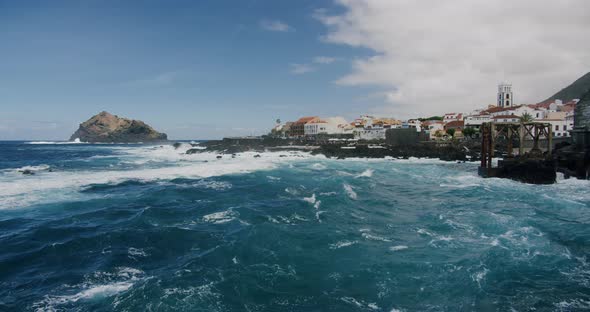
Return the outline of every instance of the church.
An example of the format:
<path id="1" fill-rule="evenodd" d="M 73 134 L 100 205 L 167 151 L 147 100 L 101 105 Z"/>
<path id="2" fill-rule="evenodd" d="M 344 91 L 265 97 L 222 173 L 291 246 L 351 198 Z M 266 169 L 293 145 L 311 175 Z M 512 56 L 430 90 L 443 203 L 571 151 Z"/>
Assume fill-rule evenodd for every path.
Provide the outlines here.
<path id="1" fill-rule="evenodd" d="M 505 108 L 512 107 L 514 102 L 512 90 L 512 85 L 507 83 L 501 83 L 498 87 L 498 99 L 497 106 L 503 108 Z"/>

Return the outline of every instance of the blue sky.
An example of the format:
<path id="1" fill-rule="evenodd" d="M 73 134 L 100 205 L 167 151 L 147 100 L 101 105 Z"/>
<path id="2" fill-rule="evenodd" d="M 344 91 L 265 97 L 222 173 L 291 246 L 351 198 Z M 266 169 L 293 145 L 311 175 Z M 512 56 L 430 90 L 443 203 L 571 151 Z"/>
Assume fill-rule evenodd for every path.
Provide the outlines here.
<path id="1" fill-rule="evenodd" d="M 122 116 L 143 120 L 174 139 L 211 139 L 231 135 L 261 134 L 268 130 L 277 118 L 293 120 L 306 115 L 354 117 L 366 113 L 403 119 L 452 112 L 468 112 L 495 103 L 497 84 L 502 81 L 512 82 L 516 104 L 536 103 L 543 100 L 590 70 L 590 41 L 579 38 L 590 38 L 590 0 L 551 1 L 539 0 L 255 0 L 130 0 L 14 1 L 0 0 L 0 140 L 13 139 L 55 140 L 68 138 L 80 122 L 103 110 Z"/>
<path id="2" fill-rule="evenodd" d="M 327 27 L 312 16 L 317 9 L 343 10 L 330 1 L 227 1 L 99 1 L 0 1 L 0 73 L 0 139 L 66 139 L 76 128 L 78 123 L 103 110 L 122 116 L 144 120 L 173 139 L 204 139 L 239 134 L 259 134 L 272 126 L 276 117 L 286 120 L 312 114 L 353 116 L 365 111 L 367 100 L 360 90 L 337 85 L 333 82 L 350 68 L 349 60 L 357 55 L 368 55 L 368 50 L 321 42 Z"/>

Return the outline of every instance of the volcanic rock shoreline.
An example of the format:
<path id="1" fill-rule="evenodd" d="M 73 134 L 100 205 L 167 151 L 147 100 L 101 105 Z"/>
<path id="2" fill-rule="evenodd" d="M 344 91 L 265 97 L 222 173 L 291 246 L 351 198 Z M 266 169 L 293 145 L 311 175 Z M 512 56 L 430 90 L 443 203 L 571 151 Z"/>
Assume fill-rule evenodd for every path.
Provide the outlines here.
<path id="1" fill-rule="evenodd" d="M 434 158 L 449 161 L 474 161 L 480 159 L 479 142 L 449 142 L 442 144 L 431 142 L 425 142 L 411 145 L 399 146 L 378 145 L 370 143 L 357 143 L 353 146 L 343 143 L 329 143 L 319 144 L 313 141 L 276 139 L 271 138 L 233 139 L 207 141 L 200 144 L 193 144 L 193 148 L 186 151 L 187 154 L 192 154 L 206 152 L 215 152 L 221 154 L 232 154 L 246 152 L 292 151 L 307 151 L 314 155 L 320 154 L 330 158 L 342 159 L 347 158 L 383 158 L 387 157 L 400 158 L 408 158 L 412 157 L 423 158 Z"/>
<path id="2" fill-rule="evenodd" d="M 389 157 L 399 159 L 407 159 L 411 157 L 437 159 L 445 161 L 470 162 L 481 160 L 481 145 L 479 140 L 450 141 L 442 142 L 422 142 L 415 144 L 399 146 L 392 146 L 384 144 L 376 144 L 367 142 L 345 143 L 318 143 L 313 141 L 264 138 L 253 138 L 249 139 L 227 139 L 204 142 L 200 144 L 191 144 L 194 146 L 185 153 L 192 154 L 206 152 L 213 152 L 221 154 L 216 157 L 221 159 L 224 155 L 245 152 L 254 152 L 259 153 L 273 151 L 278 152 L 301 151 L 307 151 L 314 155 L 323 155 L 329 158 L 343 159 L 350 158 L 382 158 Z M 526 157 L 509 157 L 504 153 L 497 152 L 497 157 L 502 158 L 503 166 L 495 169 L 493 177 L 510 179 L 524 183 L 535 184 L 551 184 L 556 182 L 556 171 L 554 160 L 530 159 Z M 180 147 L 181 143 L 176 143 L 175 147 Z M 261 157 L 257 153 L 254 157 Z"/>

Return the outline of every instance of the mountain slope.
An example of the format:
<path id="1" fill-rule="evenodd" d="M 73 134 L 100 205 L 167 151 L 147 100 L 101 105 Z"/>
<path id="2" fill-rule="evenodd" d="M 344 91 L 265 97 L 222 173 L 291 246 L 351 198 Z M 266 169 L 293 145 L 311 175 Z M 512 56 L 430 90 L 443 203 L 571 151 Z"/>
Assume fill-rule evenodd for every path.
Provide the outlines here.
<path id="1" fill-rule="evenodd" d="M 557 100 L 555 99 L 559 99 L 565 102 L 570 101 L 574 99 L 579 99 L 590 90 L 590 72 L 589 72 L 571 84 L 543 102 Z"/>

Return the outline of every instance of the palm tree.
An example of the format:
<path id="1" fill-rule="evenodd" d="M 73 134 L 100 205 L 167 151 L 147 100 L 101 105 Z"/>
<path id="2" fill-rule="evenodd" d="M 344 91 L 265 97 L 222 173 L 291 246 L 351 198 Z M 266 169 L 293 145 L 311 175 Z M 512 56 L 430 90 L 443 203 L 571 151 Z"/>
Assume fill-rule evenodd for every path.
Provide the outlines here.
<path id="1" fill-rule="evenodd" d="M 526 123 L 533 122 L 534 120 L 533 116 L 530 113 L 526 112 L 520 117 L 521 122 Z"/>
<path id="2" fill-rule="evenodd" d="M 452 137 L 454 137 L 454 135 L 456 131 L 454 128 L 450 128 L 446 130 L 446 133 Z"/>
<path id="3" fill-rule="evenodd" d="M 463 130 L 463 135 L 467 137 L 472 138 L 475 133 L 475 129 L 471 128 L 472 127 L 468 127 L 464 129 Z"/>

